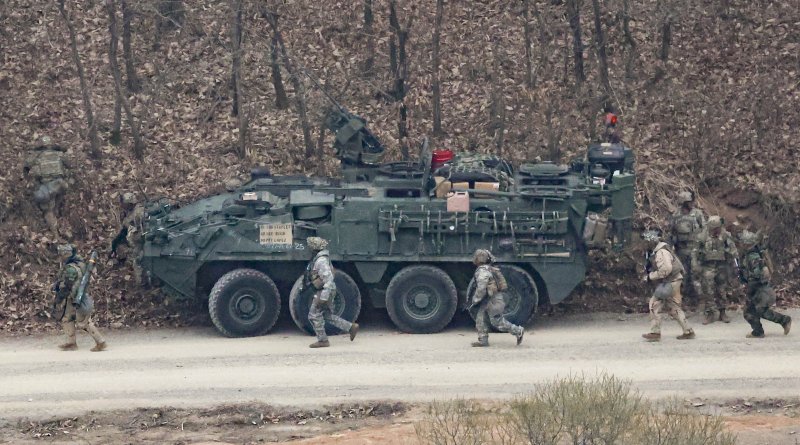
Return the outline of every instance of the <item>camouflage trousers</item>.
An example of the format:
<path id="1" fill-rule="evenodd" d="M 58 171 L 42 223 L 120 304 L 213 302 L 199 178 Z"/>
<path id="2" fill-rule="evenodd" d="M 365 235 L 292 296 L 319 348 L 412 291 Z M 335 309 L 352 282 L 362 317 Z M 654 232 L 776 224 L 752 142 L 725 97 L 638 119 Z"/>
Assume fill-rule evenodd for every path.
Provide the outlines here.
<path id="1" fill-rule="evenodd" d="M 760 336 L 764 334 L 764 330 L 760 320 L 763 319 L 773 322 L 782 326 L 792 319 L 788 316 L 780 313 L 770 308 L 775 302 L 774 292 L 769 284 L 748 286 L 747 298 L 747 302 L 744 314 L 745 320 L 750 324 L 753 334 Z"/>
<path id="2" fill-rule="evenodd" d="M 328 341 L 325 329 L 325 323 L 327 322 L 344 331 L 348 331 L 352 328 L 352 323 L 333 313 L 330 308 L 330 304 L 321 302 L 316 296 L 313 300 L 309 311 L 308 318 L 315 332 L 318 341 Z"/>
<path id="3" fill-rule="evenodd" d="M 670 298 L 666 299 L 659 299 L 654 296 L 650 297 L 649 304 L 651 325 L 650 332 L 660 334 L 661 332 L 661 323 L 662 313 L 667 313 L 681 326 L 684 335 L 693 332 L 687 321 L 685 314 L 681 307 L 682 301 L 681 287 L 682 281 L 678 280 L 671 283 L 673 292 Z"/>
<path id="4" fill-rule="evenodd" d="M 703 294 L 701 281 L 702 269 L 695 271 L 692 266 L 691 254 L 693 247 L 690 243 L 677 248 L 676 253 L 684 267 L 684 272 L 683 289 L 686 293 L 688 298 L 690 295 L 694 303 L 698 303 L 702 297 Z"/>
<path id="5" fill-rule="evenodd" d="M 126 244 L 123 244 L 117 247 L 117 260 L 118 264 L 126 264 L 130 266 L 132 270 L 135 283 L 140 286 L 144 286 L 147 282 L 146 275 L 141 265 L 141 261 L 143 254 L 141 249 L 131 247 Z"/>
<path id="6" fill-rule="evenodd" d="M 484 342 L 488 340 L 489 329 L 490 325 L 500 332 L 510 333 L 516 336 L 522 331 L 522 328 L 509 322 L 503 315 L 505 308 L 505 302 L 501 294 L 498 293 L 479 304 L 475 318 L 479 341 Z"/>
<path id="7" fill-rule="evenodd" d="M 41 183 L 34 193 L 34 200 L 42 212 L 45 220 L 51 231 L 56 234 L 58 233 L 57 207 L 59 202 L 67 188 L 67 183 L 61 177 Z"/>
<path id="8" fill-rule="evenodd" d="M 65 301 L 66 309 L 62 320 L 62 324 L 66 338 L 66 343 L 76 343 L 76 330 L 79 329 L 88 333 L 94 340 L 98 344 L 104 342 L 104 339 L 92 321 L 90 316 L 80 316 L 72 304 Z"/>
<path id="9" fill-rule="evenodd" d="M 702 284 L 702 297 L 699 302 L 704 306 L 706 314 L 718 315 L 720 310 L 724 310 L 727 306 L 728 300 L 728 295 L 731 291 L 730 281 L 731 281 L 730 267 L 725 262 L 707 262 L 702 265 L 701 286 Z"/>

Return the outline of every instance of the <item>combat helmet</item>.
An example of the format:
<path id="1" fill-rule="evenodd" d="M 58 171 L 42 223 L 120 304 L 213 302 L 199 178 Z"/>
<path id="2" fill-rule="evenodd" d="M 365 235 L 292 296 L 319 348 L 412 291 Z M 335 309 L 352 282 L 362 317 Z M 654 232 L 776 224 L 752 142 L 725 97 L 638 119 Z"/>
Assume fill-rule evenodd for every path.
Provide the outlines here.
<path id="1" fill-rule="evenodd" d="M 761 237 L 760 233 L 756 232 L 755 233 L 748 230 L 743 230 L 739 235 L 739 242 L 745 247 L 749 248 L 757 244 L 761 241 Z"/>
<path id="2" fill-rule="evenodd" d="M 492 253 L 488 250 L 484 249 L 477 249 L 473 255 L 473 264 L 478 265 L 490 264 L 494 262 L 495 258 Z"/>
<path id="3" fill-rule="evenodd" d="M 316 251 L 320 251 L 326 249 L 328 245 L 328 241 L 323 238 L 314 236 L 312 237 L 308 237 L 306 241 L 309 249 Z"/>
<path id="4" fill-rule="evenodd" d="M 688 202 L 692 202 L 694 199 L 691 192 L 689 191 L 681 191 L 678 195 L 678 203 L 682 205 Z"/>
<path id="5" fill-rule="evenodd" d="M 74 245 L 70 243 L 66 243 L 62 244 L 57 245 L 57 251 L 59 255 L 75 255 L 76 251 L 76 249 Z"/>
<path id="6" fill-rule="evenodd" d="M 130 205 L 135 205 L 139 202 L 138 201 L 135 194 L 131 192 L 124 192 L 121 197 L 121 201 L 123 204 Z"/>
<path id="7" fill-rule="evenodd" d="M 720 217 L 720 216 L 715 215 L 710 217 L 709 218 L 707 222 L 707 226 L 709 230 L 717 229 L 722 227 L 722 221 Z"/>
<path id="8" fill-rule="evenodd" d="M 649 243 L 658 243 L 661 239 L 661 232 L 656 229 L 649 229 L 642 232 L 642 239 Z"/>

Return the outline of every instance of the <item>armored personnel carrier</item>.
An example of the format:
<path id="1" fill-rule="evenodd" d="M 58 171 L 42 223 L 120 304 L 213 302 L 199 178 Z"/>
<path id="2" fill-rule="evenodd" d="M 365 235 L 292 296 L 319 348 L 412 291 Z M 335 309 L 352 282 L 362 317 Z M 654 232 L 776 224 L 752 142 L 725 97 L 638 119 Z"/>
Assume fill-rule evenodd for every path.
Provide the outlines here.
<path id="1" fill-rule="evenodd" d="M 479 247 L 492 250 L 510 285 L 506 317 L 515 324 L 527 324 L 541 304 L 562 302 L 585 277 L 588 248 L 623 245 L 629 239 L 634 202 L 633 153 L 621 144 L 592 144 L 584 157 L 566 166 L 534 161 L 515 166 L 496 156 L 432 153 L 424 143 L 418 162 L 380 163 L 383 147 L 360 117 L 336 108 L 327 120 L 342 167 L 341 179 L 270 175 L 257 169 L 249 182 L 231 192 L 209 197 L 175 209 L 163 204 L 150 212 L 142 266 L 170 292 L 208 300 L 208 309 L 216 328 L 227 337 L 265 335 L 274 326 L 283 305 L 288 305 L 294 322 L 304 331 L 312 333 L 307 317 L 311 295 L 300 291 L 302 273 L 311 256 L 305 240 L 312 235 L 328 239 L 337 290 L 332 310 L 348 320 L 355 320 L 365 300 L 377 308 L 385 308 L 399 330 L 411 333 L 434 333 L 446 327 L 458 309 L 466 307 L 472 274 L 471 254 Z"/>

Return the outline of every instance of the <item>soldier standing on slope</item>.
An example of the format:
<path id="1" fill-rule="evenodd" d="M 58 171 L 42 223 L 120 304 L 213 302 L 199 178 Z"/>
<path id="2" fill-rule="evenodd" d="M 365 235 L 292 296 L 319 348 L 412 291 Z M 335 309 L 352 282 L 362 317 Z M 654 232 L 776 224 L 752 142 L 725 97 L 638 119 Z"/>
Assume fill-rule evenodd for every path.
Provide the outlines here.
<path id="1" fill-rule="evenodd" d="M 33 196 L 34 200 L 43 213 L 44 219 L 53 234 L 58 234 L 58 222 L 57 215 L 60 202 L 68 187 L 68 183 L 65 179 L 67 172 L 68 165 L 65 159 L 65 149 L 59 145 L 53 144 L 48 136 L 41 137 L 41 143 L 28 154 L 24 166 L 24 175 L 33 177 L 36 182 L 36 189 Z"/>
<path id="2" fill-rule="evenodd" d="M 510 323 L 503 315 L 505 308 L 504 292 L 508 289 L 507 283 L 500 270 L 492 265 L 494 258 L 490 251 L 483 249 L 477 249 L 473 257 L 473 263 L 477 268 L 474 275 L 475 289 L 472 299 L 472 306 L 477 306 L 477 312 L 475 316 L 476 328 L 478 332 L 478 341 L 471 343 L 473 347 L 488 347 L 489 324 L 501 332 L 508 332 L 515 336 L 518 346 L 522 341 L 524 333 L 524 328 Z"/>
<path id="3" fill-rule="evenodd" d="M 304 286 L 312 286 L 315 291 L 314 297 L 310 308 L 308 317 L 317 337 L 317 341 L 308 347 L 313 348 L 321 348 L 331 346 L 325 331 L 325 323 L 329 322 L 336 327 L 349 333 L 352 342 L 360 329 L 358 323 L 352 323 L 332 313 L 330 305 L 336 290 L 334 279 L 334 271 L 330 261 L 329 254 L 327 249 L 328 241 L 319 237 L 308 237 L 307 244 L 315 255 L 309 263 L 305 273 Z"/>

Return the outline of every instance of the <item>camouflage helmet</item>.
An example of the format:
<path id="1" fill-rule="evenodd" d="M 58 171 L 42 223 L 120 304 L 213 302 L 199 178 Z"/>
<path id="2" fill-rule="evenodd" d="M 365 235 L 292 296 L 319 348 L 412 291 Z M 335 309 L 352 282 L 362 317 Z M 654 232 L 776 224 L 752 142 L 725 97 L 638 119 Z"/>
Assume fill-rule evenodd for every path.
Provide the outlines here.
<path id="1" fill-rule="evenodd" d="M 76 251 L 75 246 L 69 243 L 64 243 L 66 244 L 59 244 L 57 247 L 57 251 L 59 255 L 74 255 Z"/>
<path id="2" fill-rule="evenodd" d="M 131 192 L 126 192 L 122 194 L 121 198 L 121 202 L 124 204 L 134 205 L 137 204 L 137 199 L 135 194 Z"/>
<path id="3" fill-rule="evenodd" d="M 691 192 L 689 191 L 683 191 L 678 194 L 678 200 L 679 204 L 683 204 L 687 202 L 691 202 L 694 200 Z"/>
<path id="4" fill-rule="evenodd" d="M 656 243 L 661 240 L 661 234 L 659 230 L 653 229 L 649 229 L 642 232 L 642 239 L 647 242 Z"/>
<path id="5" fill-rule="evenodd" d="M 44 135 L 46 136 L 43 136 L 39 139 L 40 145 L 47 146 L 52 144 L 52 139 L 48 136 Z"/>
<path id="6" fill-rule="evenodd" d="M 488 264 L 494 263 L 495 259 L 493 255 L 489 250 L 483 249 L 477 249 L 473 255 L 473 263 L 477 265 Z"/>
<path id="7" fill-rule="evenodd" d="M 326 249 L 328 245 L 328 241 L 324 238 L 313 236 L 315 237 L 308 237 L 306 241 L 307 241 L 307 245 L 311 250 L 320 251 Z"/>
<path id="8" fill-rule="evenodd" d="M 749 247 L 758 244 L 761 240 L 760 233 L 757 232 L 755 233 L 748 230 L 743 230 L 739 235 L 739 240 L 741 244 Z"/>
<path id="9" fill-rule="evenodd" d="M 720 216 L 710 216 L 707 222 L 707 226 L 709 230 L 717 229 L 722 227 L 722 221 L 720 217 Z"/>

